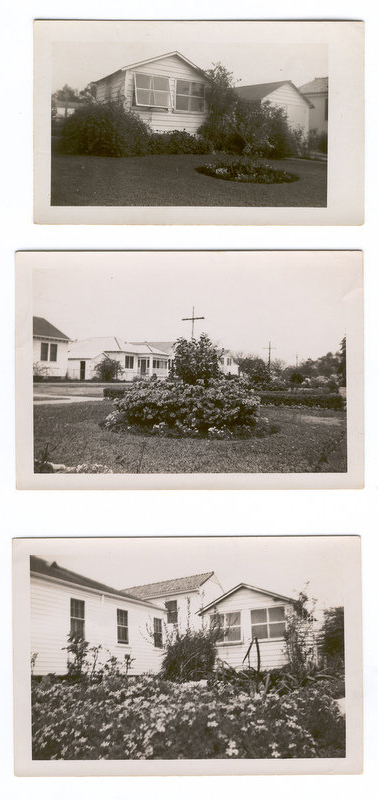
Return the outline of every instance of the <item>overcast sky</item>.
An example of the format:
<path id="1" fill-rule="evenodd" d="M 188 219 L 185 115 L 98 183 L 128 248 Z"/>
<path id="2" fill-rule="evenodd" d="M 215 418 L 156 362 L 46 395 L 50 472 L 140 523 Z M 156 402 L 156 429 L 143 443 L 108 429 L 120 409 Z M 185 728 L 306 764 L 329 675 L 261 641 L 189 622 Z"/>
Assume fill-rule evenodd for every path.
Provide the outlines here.
<path id="1" fill-rule="evenodd" d="M 36 540 L 32 553 L 48 560 L 56 560 L 59 565 L 104 583 L 117 589 L 123 589 L 137 585 L 211 571 L 215 572 L 225 592 L 242 581 L 289 597 L 296 597 L 309 580 L 309 595 L 317 599 L 319 608 L 343 604 L 346 590 L 346 568 L 358 545 L 357 537 L 328 536 L 296 537 L 199 537 L 145 537 L 50 540 Z"/>
<path id="2" fill-rule="evenodd" d="M 351 254 L 332 252 L 289 252 L 216 253 L 212 252 L 88 253 L 45 253 L 40 256 L 41 269 L 34 269 L 33 292 L 33 315 L 44 317 L 71 339 L 83 339 L 94 336 L 118 336 L 124 341 L 174 341 L 180 336 L 191 337 L 190 323 L 180 321 L 190 315 L 194 305 L 196 314 L 206 318 L 196 324 L 195 337 L 205 331 L 213 341 L 228 349 L 256 354 L 266 359 L 268 342 L 272 341 L 273 356 L 294 364 L 297 352 L 300 360 L 310 357 L 314 359 L 330 351 L 336 351 L 347 328 L 348 295 L 356 287 L 356 272 Z"/>
<path id="3" fill-rule="evenodd" d="M 66 26 L 62 29 L 61 41 L 54 41 L 52 51 L 52 92 L 67 84 L 81 91 L 90 81 L 106 76 L 124 66 L 177 50 L 203 70 L 210 68 L 212 64 L 219 61 L 240 81 L 240 85 L 286 80 L 291 80 L 298 86 L 315 78 L 328 75 L 328 48 L 326 44 L 305 42 L 304 27 L 292 26 L 289 33 L 288 28 L 283 25 L 271 33 L 267 26 L 245 22 L 231 22 L 220 23 L 213 22 L 151 22 L 103 23 L 95 27 L 89 23 L 83 23 L 71 28 L 69 37 Z"/>

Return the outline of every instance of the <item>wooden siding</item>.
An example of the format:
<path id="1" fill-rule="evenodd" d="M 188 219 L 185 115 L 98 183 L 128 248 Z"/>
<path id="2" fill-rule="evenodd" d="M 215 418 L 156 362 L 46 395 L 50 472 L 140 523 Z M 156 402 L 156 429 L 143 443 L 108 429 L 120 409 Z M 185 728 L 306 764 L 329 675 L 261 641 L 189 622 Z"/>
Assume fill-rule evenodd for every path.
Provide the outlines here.
<path id="1" fill-rule="evenodd" d="M 61 675 L 67 673 L 67 651 L 61 649 L 67 646 L 67 638 L 70 628 L 70 597 L 85 601 L 85 639 L 93 646 L 101 644 L 104 650 L 99 659 L 104 661 L 112 655 L 122 660 L 125 653 L 129 653 L 133 661 L 131 665 L 131 675 L 150 671 L 155 672 L 159 671 L 163 650 L 154 647 L 147 630 L 152 628 L 154 617 L 165 619 L 165 611 L 141 606 L 128 601 L 57 583 L 31 575 L 31 653 L 38 653 L 34 671 L 35 675 L 43 675 L 53 672 Z M 116 608 L 128 610 L 129 645 L 117 644 L 117 623 Z"/>
<path id="2" fill-rule="evenodd" d="M 50 337 L 40 337 L 38 338 L 33 338 L 33 364 L 38 364 L 40 368 L 47 371 L 47 375 L 50 376 L 65 377 L 68 369 L 68 342 L 64 342 Z M 41 361 L 41 342 L 49 343 L 49 354 L 50 352 L 50 343 L 57 344 L 57 361 Z"/>
<path id="3" fill-rule="evenodd" d="M 104 102 L 115 101 L 123 97 L 124 97 L 125 71 L 120 70 L 115 73 L 101 80 L 97 84 L 97 89 L 96 98 L 98 102 Z"/>
<path id="4" fill-rule="evenodd" d="M 251 640 L 251 622 L 250 613 L 251 609 L 281 606 L 290 607 L 282 601 L 276 600 L 273 597 L 244 588 L 242 588 L 216 605 L 216 610 L 220 613 L 241 612 L 242 643 L 238 644 L 219 644 L 217 648 L 219 658 L 236 668 L 241 666 Z M 273 639 L 260 641 L 261 670 L 272 669 L 284 665 L 286 661 L 284 639 Z M 256 647 L 254 646 L 251 652 L 251 666 L 257 667 Z M 206 612 L 206 624 L 210 624 L 210 615 L 214 613 L 215 607 Z"/>
<path id="5" fill-rule="evenodd" d="M 309 128 L 309 106 L 303 97 L 289 84 L 285 84 L 272 92 L 263 99 L 263 102 L 267 101 L 273 105 L 283 108 L 286 112 L 289 125 L 293 128 L 301 128 L 305 134 L 308 134 Z"/>

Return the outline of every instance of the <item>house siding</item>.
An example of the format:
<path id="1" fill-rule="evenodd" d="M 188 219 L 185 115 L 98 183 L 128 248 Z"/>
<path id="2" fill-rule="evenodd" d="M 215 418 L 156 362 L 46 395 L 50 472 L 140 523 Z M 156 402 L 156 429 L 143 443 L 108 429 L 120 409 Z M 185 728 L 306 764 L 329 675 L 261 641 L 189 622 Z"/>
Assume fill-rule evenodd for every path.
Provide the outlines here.
<path id="1" fill-rule="evenodd" d="M 74 598 L 85 602 L 85 638 L 92 647 L 101 644 L 103 649 L 98 662 L 107 660 L 112 655 L 123 661 L 124 654 L 130 654 L 132 660 L 130 674 L 139 674 L 150 671 L 155 672 L 159 671 L 163 650 L 154 647 L 148 632 L 152 627 L 154 617 L 165 619 L 165 611 L 141 606 L 125 600 L 102 595 L 75 586 L 71 587 L 31 575 L 31 653 L 37 653 L 34 675 L 45 675 L 52 672 L 63 676 L 67 671 L 67 653 L 64 649 L 67 645 L 67 638 L 70 628 L 70 599 Z M 128 610 L 129 645 L 117 644 L 117 625 L 116 608 Z"/>
<path id="2" fill-rule="evenodd" d="M 33 338 L 33 364 L 46 371 L 46 376 L 65 377 L 68 367 L 68 343 L 60 340 L 49 337 L 42 337 L 38 338 Z M 50 344 L 57 344 L 57 361 L 41 361 L 41 343 L 48 343 L 50 352 Z"/>
<path id="3" fill-rule="evenodd" d="M 309 113 L 310 109 L 307 102 L 301 96 L 290 84 L 284 84 L 273 91 L 262 100 L 263 103 L 268 102 L 273 105 L 284 109 L 287 115 L 288 122 L 291 128 L 296 129 L 300 128 L 306 136 L 309 131 Z"/>
<path id="4" fill-rule="evenodd" d="M 111 101 L 114 102 L 124 97 L 125 72 L 119 69 L 117 72 L 97 82 L 96 99 L 99 102 L 107 102 Z"/>
<path id="5" fill-rule="evenodd" d="M 129 353 L 126 351 L 121 352 L 117 351 L 114 352 L 107 350 L 106 355 L 111 359 L 119 362 L 121 369 L 118 378 L 129 382 L 141 375 L 140 369 L 138 366 L 138 359 L 146 359 L 150 361 L 147 367 L 146 377 L 150 377 L 155 374 L 158 379 L 164 379 L 168 377 L 169 368 L 153 368 L 153 360 L 168 361 L 164 356 L 154 355 Z M 68 358 L 68 376 L 73 379 L 80 380 L 80 361 L 86 361 L 85 380 L 89 380 L 96 376 L 95 367 L 104 359 L 104 352 L 93 358 L 76 359 L 72 358 Z M 133 368 L 125 368 L 125 355 L 133 356 L 134 360 Z"/>
<path id="6" fill-rule="evenodd" d="M 313 105 L 314 109 L 310 109 L 309 118 L 309 124 L 310 130 L 315 130 L 317 134 L 326 133 L 328 129 L 328 121 L 326 118 L 326 102 L 328 102 L 328 93 L 324 92 L 323 93 L 313 94 L 306 94 L 306 96 Z"/>

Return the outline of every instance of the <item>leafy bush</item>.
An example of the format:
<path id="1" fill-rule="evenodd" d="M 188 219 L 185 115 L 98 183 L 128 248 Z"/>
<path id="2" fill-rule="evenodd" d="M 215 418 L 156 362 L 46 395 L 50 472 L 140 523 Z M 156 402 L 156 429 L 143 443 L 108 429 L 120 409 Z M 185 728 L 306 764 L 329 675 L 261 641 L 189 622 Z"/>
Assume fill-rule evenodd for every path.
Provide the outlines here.
<path id="1" fill-rule="evenodd" d="M 127 390 L 124 385 L 121 387 L 113 388 L 105 387 L 103 390 L 103 394 L 104 398 L 112 400 L 118 399 L 124 396 L 124 395 Z"/>
<path id="2" fill-rule="evenodd" d="M 285 170 L 280 170 L 273 167 L 266 163 L 255 160 L 248 155 L 238 156 L 232 156 L 225 154 L 213 157 L 211 162 L 196 168 L 197 172 L 216 178 L 241 182 L 261 184 L 267 184 L 287 182 L 292 182 L 298 180 L 298 176 Z"/>
<path id="3" fill-rule="evenodd" d="M 165 656 L 163 660 L 161 673 L 163 678 L 173 681 L 180 682 L 192 680 L 196 681 L 210 677 L 215 664 L 217 632 L 213 630 L 204 630 L 194 631 L 188 630 L 184 633 L 176 631 L 172 638 L 167 640 Z"/>
<path id="4" fill-rule="evenodd" d="M 327 688 L 315 685 L 302 688 L 282 698 L 276 693 L 250 695 L 222 682 L 208 687 L 198 684 L 177 684 L 149 676 L 126 681 L 124 677 L 113 675 L 99 683 L 69 684 L 49 681 L 33 682 L 32 697 L 33 758 L 41 760 L 130 759 L 305 758 L 345 757 L 345 721 Z"/>
<path id="5" fill-rule="evenodd" d="M 210 141 L 201 136 L 191 134 L 185 131 L 176 131 L 161 133 L 152 133 L 149 140 L 149 153 L 154 154 L 198 154 L 200 155 L 210 153 L 212 149 L 212 145 Z"/>
<path id="6" fill-rule="evenodd" d="M 132 384 L 123 397 L 115 401 L 116 409 L 106 419 L 104 425 L 109 429 L 132 426 L 158 434 L 184 436 L 208 435 L 212 428 L 238 435 L 250 435 L 258 422 L 260 400 L 245 381 L 229 381 L 223 378 L 208 381 L 207 387 L 202 380 L 190 385 L 178 380 L 169 380 L 162 382 Z"/>
<path id="7" fill-rule="evenodd" d="M 315 407 L 337 410 L 344 410 L 344 401 L 340 394 L 326 394 L 318 392 L 276 391 L 259 391 L 262 405 L 272 405 L 277 406 L 281 405 Z"/>
<path id="8" fill-rule="evenodd" d="M 112 359 L 108 356 L 104 356 L 104 357 L 94 368 L 94 372 L 97 380 L 102 382 L 106 381 L 110 381 L 117 380 L 118 376 L 122 372 L 122 368 L 120 362 L 116 359 Z"/>
<path id="9" fill-rule="evenodd" d="M 220 368 L 220 361 L 223 351 L 219 351 L 212 343 L 206 334 L 202 334 L 198 340 L 194 339 L 188 340 L 183 337 L 179 338 L 175 343 L 174 347 L 175 357 L 171 367 L 170 376 L 178 378 L 187 384 L 193 384 L 202 379 L 206 385 L 210 379 L 219 378 L 222 374 Z"/>
<path id="10" fill-rule="evenodd" d="M 321 651 L 327 663 L 336 663 L 344 661 L 344 607 L 336 607 L 328 609 L 324 612 L 324 621 L 321 632 Z"/>
<path id="11" fill-rule="evenodd" d="M 104 104 L 100 103 L 92 103 L 79 108 L 67 119 L 62 127 L 59 148 L 60 152 L 67 154 L 105 156 L 117 157 L 145 155 L 148 151 L 150 130 L 136 113 L 126 110 L 121 101 Z"/>

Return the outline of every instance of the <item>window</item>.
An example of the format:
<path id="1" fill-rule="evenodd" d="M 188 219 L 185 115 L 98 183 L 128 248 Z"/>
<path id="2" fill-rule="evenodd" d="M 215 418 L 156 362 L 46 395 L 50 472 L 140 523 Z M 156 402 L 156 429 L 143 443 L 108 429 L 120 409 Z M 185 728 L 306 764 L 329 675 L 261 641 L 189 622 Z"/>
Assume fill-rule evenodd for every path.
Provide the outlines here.
<path id="1" fill-rule="evenodd" d="M 170 104 L 170 93 L 169 78 L 155 75 L 150 75 L 142 73 L 134 73 L 134 101 L 137 106 L 157 107 L 164 108 L 169 108 Z"/>
<path id="2" fill-rule="evenodd" d="M 284 606 L 276 606 L 276 607 L 261 609 L 255 609 L 251 610 L 251 615 L 252 637 L 256 637 L 259 639 L 267 639 L 280 638 L 283 636 L 285 629 L 285 611 Z"/>
<path id="3" fill-rule="evenodd" d="M 134 356 L 125 356 L 125 368 L 128 369 L 133 369 L 134 367 Z"/>
<path id="4" fill-rule="evenodd" d="M 50 361 L 57 361 L 57 344 L 52 344 L 54 343 L 50 344 Z"/>
<path id="5" fill-rule="evenodd" d="M 223 365 L 224 365 L 224 358 L 222 358 L 224 357 L 220 358 L 220 364 Z"/>
<path id="6" fill-rule="evenodd" d="M 167 366 L 167 362 L 163 360 L 159 359 L 153 359 L 153 368 L 156 369 L 165 369 Z"/>
<path id="7" fill-rule="evenodd" d="M 216 625 L 219 629 L 219 636 L 217 637 L 219 642 L 230 642 L 241 641 L 241 612 L 231 612 L 224 614 L 216 614 L 212 615 L 211 623 L 214 628 Z"/>
<path id="8" fill-rule="evenodd" d="M 176 87 L 176 110 L 192 112 L 204 112 L 204 84 L 196 82 L 177 80 Z"/>
<path id="9" fill-rule="evenodd" d="M 177 600 L 172 600 L 170 601 L 166 601 L 165 606 L 167 610 L 167 622 L 170 624 L 177 624 L 178 620 Z"/>
<path id="10" fill-rule="evenodd" d="M 227 366 L 231 366 L 232 362 L 232 360 L 229 356 L 227 359 Z"/>
<path id="11" fill-rule="evenodd" d="M 128 635 L 128 611 L 121 609 L 117 609 L 117 642 L 121 644 L 128 644 L 129 640 Z"/>
<path id="12" fill-rule="evenodd" d="M 157 648 L 162 648 L 163 646 L 162 620 L 158 618 L 154 618 L 153 623 L 154 642 L 154 646 Z"/>
<path id="13" fill-rule="evenodd" d="M 325 121 L 328 121 L 328 98 L 325 98 Z"/>
<path id="14" fill-rule="evenodd" d="M 48 351 L 49 347 L 48 343 L 41 342 L 41 353 L 40 360 L 43 361 L 48 361 Z"/>
<path id="15" fill-rule="evenodd" d="M 84 639 L 84 617 L 85 605 L 84 601 L 71 598 L 70 603 L 70 633 Z"/>

